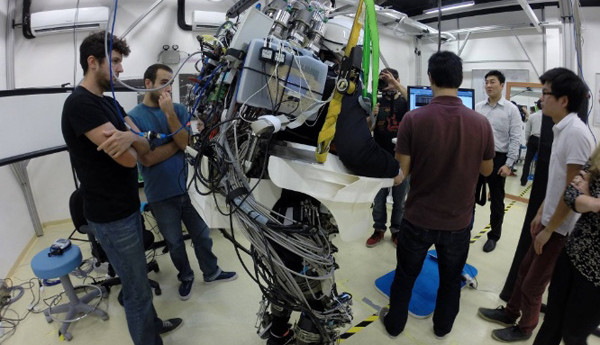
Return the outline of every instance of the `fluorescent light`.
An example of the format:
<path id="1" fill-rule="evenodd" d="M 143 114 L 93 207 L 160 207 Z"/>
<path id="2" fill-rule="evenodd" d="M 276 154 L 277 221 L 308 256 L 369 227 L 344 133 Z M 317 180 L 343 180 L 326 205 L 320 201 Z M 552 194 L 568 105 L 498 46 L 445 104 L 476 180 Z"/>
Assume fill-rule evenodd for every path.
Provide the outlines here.
<path id="1" fill-rule="evenodd" d="M 466 1 L 468 2 L 464 2 L 445 6 L 442 6 L 441 9 L 442 12 L 462 8 L 473 6 L 475 4 L 474 1 Z M 439 9 L 437 8 L 433 8 L 428 10 L 423 11 L 424 14 L 430 14 L 437 13 Z"/>

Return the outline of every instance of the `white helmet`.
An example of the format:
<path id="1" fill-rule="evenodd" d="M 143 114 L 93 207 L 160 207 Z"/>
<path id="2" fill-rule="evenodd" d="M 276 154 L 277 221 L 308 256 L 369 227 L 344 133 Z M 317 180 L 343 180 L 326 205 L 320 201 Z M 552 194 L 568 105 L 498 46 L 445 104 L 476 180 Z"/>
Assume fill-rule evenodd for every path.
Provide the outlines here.
<path id="1" fill-rule="evenodd" d="M 338 16 L 329 20 L 324 24 L 326 25 L 323 39 L 322 40 L 322 46 L 333 53 L 342 55 L 344 54 L 344 50 L 348 42 L 350 36 L 353 23 L 353 19 L 348 17 Z M 358 44 L 362 44 L 362 31 L 361 31 Z"/>

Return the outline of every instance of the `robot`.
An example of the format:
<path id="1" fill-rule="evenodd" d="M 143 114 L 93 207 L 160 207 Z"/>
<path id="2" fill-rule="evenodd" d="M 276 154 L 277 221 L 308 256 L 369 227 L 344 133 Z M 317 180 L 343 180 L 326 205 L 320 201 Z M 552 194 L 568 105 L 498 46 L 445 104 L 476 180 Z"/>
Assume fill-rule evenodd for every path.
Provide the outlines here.
<path id="1" fill-rule="evenodd" d="M 328 18 L 333 9 L 329 1 L 274 0 L 262 11 L 250 6 L 255 2 L 242 0 L 229 9 L 227 16 L 232 19 L 247 11 L 238 23 L 226 21 L 214 36 L 198 36 L 203 56 L 202 65 L 188 99 L 189 111 L 205 123 L 205 129 L 194 137 L 194 143 L 187 151 L 194 169 L 189 188 L 203 199 L 203 205 L 211 205 L 203 214 L 217 213 L 228 222 L 223 233 L 233 244 L 239 256 L 246 255 L 251 257 L 253 265 L 245 268 L 262 292 L 256 327 L 259 335 L 267 340 L 267 344 L 334 344 L 340 335 L 340 329 L 352 321 L 352 294 L 338 291 L 335 282 L 336 261 L 333 254 L 338 251 L 331 241 L 331 235 L 339 231 L 345 218 L 341 214 L 357 214 L 351 209 L 336 206 L 348 197 L 347 191 L 332 191 L 322 173 L 337 181 L 333 185 L 349 185 L 355 194 L 361 193 L 363 202 L 370 202 L 379 189 L 392 183 L 375 177 L 393 177 L 399 170 L 392 156 L 378 156 L 378 152 L 366 152 L 383 161 L 375 163 L 395 165 L 395 174 L 361 179 L 352 176 L 344 164 L 359 169 L 363 165 L 353 161 L 350 134 L 342 124 L 335 143 L 343 163 L 333 155 L 325 165 L 316 165 L 314 155 L 317 135 L 325 119 L 326 110 L 340 68 L 352 68 L 356 76 L 360 67 L 342 58 L 350 29 L 342 20 Z M 342 104 L 342 111 L 353 112 L 360 116 L 367 132 L 365 113 L 357 94 Z M 266 202 L 258 196 L 261 185 L 273 183 L 282 189 L 275 203 Z M 239 232 L 252 244 L 247 248 L 236 239 Z M 288 323 L 292 312 L 301 313 L 293 327 Z M 306 169 L 306 176 L 296 176 L 302 169 Z M 211 228 L 217 226 L 205 217 Z M 300 144 L 313 144 L 308 149 Z M 367 185 L 372 192 L 364 193 Z"/>

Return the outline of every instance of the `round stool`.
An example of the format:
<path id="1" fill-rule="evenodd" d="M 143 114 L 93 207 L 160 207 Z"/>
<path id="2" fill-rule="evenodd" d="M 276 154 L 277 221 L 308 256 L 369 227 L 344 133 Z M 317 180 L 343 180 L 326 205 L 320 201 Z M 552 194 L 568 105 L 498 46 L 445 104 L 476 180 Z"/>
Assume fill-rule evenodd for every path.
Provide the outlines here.
<path id="1" fill-rule="evenodd" d="M 82 261 L 82 255 L 79 247 L 73 244 L 61 255 L 47 256 L 51 248 L 45 248 L 33 257 L 31 264 L 32 270 L 37 277 L 44 279 L 50 279 L 59 278 L 66 294 L 68 296 L 69 302 L 58 306 L 45 309 L 44 314 L 48 323 L 53 321 L 51 314 L 66 313 L 63 324 L 59 331 L 59 336 L 61 335 L 67 340 L 71 340 L 72 336 L 67 330 L 74 318 L 80 313 L 93 314 L 102 318 L 102 320 L 108 320 L 109 316 L 105 311 L 96 308 L 87 304 L 91 300 L 102 295 L 101 290 L 95 290 L 81 297 L 78 297 L 69 277 L 69 273 L 79 266 Z"/>

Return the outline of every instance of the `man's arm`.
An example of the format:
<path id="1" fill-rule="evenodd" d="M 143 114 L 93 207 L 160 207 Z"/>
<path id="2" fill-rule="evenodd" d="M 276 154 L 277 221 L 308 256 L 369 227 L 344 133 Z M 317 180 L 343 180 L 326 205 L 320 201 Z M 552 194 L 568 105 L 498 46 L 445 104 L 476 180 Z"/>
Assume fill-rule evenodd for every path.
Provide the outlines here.
<path id="1" fill-rule="evenodd" d="M 514 165 L 518 158 L 519 153 L 520 143 L 522 133 L 521 120 L 520 113 L 516 107 L 509 107 L 509 147 L 507 155 L 506 165 L 510 168 Z"/>
<path id="2" fill-rule="evenodd" d="M 396 152 L 395 157 L 396 159 L 400 164 L 401 169 L 405 179 L 410 173 L 410 169 L 411 157 L 408 155 L 401 154 Z"/>
<path id="3" fill-rule="evenodd" d="M 154 165 L 162 162 L 166 160 L 172 156 L 180 150 L 176 143 L 172 141 L 168 143 L 157 147 L 153 150 L 148 152 L 145 154 L 138 157 L 139 162 L 146 167 L 150 167 Z"/>
<path id="4" fill-rule="evenodd" d="M 189 140 L 189 133 L 187 129 L 182 127 L 182 125 L 178 118 L 176 113 L 174 107 L 170 94 L 167 92 L 163 92 L 159 98 L 159 105 L 161 109 L 165 114 L 170 132 L 170 133 L 174 133 L 178 130 L 177 134 L 173 135 L 173 140 L 182 151 L 187 147 Z"/>
<path id="5" fill-rule="evenodd" d="M 137 152 L 131 145 L 136 139 L 136 135 L 129 131 L 118 131 L 111 122 L 107 122 L 99 126 L 86 132 L 85 136 L 97 146 L 97 151 L 103 151 L 119 164 L 125 167 L 135 167 L 137 160 Z"/>
<path id="6" fill-rule="evenodd" d="M 150 146 L 148 140 L 136 134 L 135 139 L 136 139 L 132 144 L 133 147 L 139 155 L 144 154 L 150 151 Z M 139 129 L 132 120 L 129 116 L 125 116 L 124 120 L 133 130 L 139 133 L 140 131 Z"/>
<path id="7" fill-rule="evenodd" d="M 532 120 L 534 120 L 530 117 L 526 123 L 525 130 L 525 139 L 527 142 L 530 136 L 531 136 L 532 128 Z"/>
<path id="8" fill-rule="evenodd" d="M 571 210 L 564 201 L 562 197 L 557 206 L 544 230 L 542 231 L 535 237 L 534 248 L 538 255 L 542 254 L 543 247 L 547 242 L 554 231 L 562 224 L 569 214 Z M 565 183 L 565 189 L 583 167 L 583 165 L 573 164 L 567 164 L 567 175 Z"/>
<path id="9" fill-rule="evenodd" d="M 488 176 L 493 172 L 493 159 L 489 159 L 491 160 L 484 160 L 480 165 L 480 171 L 479 169 L 480 174 L 487 177 Z"/>

